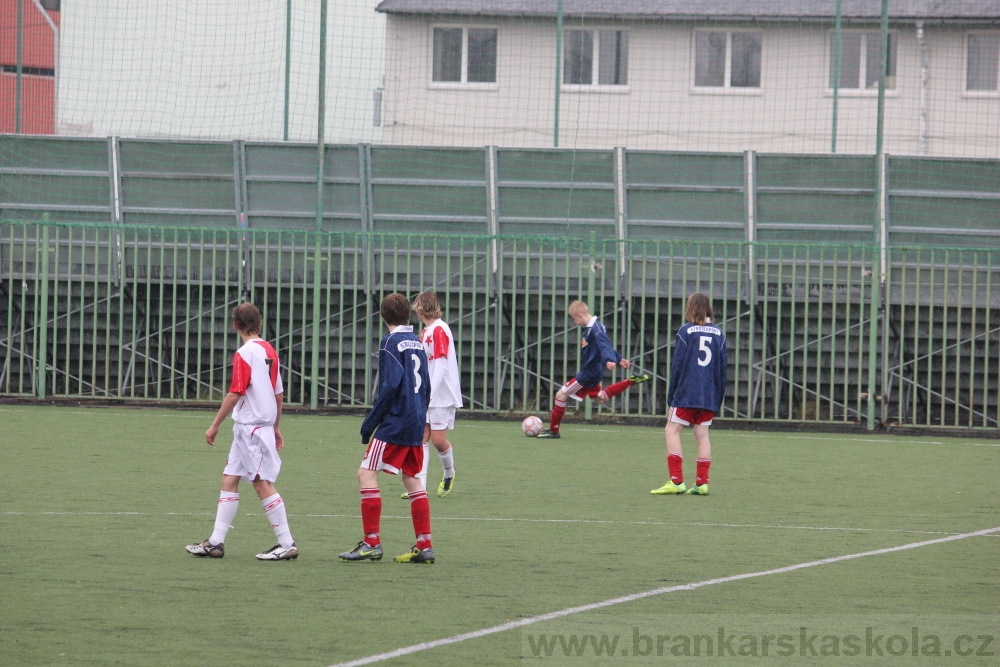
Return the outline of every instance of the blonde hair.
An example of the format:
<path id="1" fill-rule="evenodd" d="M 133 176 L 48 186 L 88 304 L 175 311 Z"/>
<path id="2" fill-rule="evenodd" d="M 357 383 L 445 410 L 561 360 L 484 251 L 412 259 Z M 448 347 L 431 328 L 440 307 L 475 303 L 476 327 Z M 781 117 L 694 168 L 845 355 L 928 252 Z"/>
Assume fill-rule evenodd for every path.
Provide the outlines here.
<path id="1" fill-rule="evenodd" d="M 443 315 L 438 297 L 434 291 L 426 291 L 416 295 L 412 309 L 421 317 L 438 319 Z"/>
<path id="2" fill-rule="evenodd" d="M 589 309 L 588 305 L 584 302 L 579 300 L 575 300 L 569 304 L 567 311 L 570 315 L 580 312 L 584 312 L 589 313 Z"/>

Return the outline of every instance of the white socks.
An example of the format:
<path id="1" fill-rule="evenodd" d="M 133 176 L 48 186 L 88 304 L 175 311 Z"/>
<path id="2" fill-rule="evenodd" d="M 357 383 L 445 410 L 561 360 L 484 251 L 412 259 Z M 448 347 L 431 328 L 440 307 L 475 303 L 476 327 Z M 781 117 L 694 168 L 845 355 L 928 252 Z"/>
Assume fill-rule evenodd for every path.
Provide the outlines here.
<path id="1" fill-rule="evenodd" d="M 447 478 L 454 477 L 455 474 L 453 452 L 453 448 L 449 446 L 448 450 L 442 453 L 438 453 L 444 472 L 444 477 Z"/>
<path id="2" fill-rule="evenodd" d="M 212 545 L 216 544 L 223 543 L 237 513 L 239 502 L 239 493 L 233 493 L 222 491 L 218 503 L 217 513 L 214 530 L 209 540 Z"/>
<path id="3" fill-rule="evenodd" d="M 269 521 L 282 548 L 289 548 L 294 542 L 291 535 L 287 520 L 284 504 L 280 494 L 277 493 L 260 501 Z"/>

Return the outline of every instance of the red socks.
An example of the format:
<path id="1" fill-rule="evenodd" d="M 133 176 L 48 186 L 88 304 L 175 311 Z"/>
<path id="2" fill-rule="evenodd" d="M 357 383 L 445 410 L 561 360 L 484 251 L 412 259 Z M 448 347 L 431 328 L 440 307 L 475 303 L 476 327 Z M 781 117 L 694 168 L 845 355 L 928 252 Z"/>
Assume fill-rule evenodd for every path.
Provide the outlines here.
<path id="1" fill-rule="evenodd" d="M 636 383 L 631 380 L 627 379 L 610 385 L 606 389 L 602 390 L 609 399 L 617 396 L 636 384 Z"/>
<path id="2" fill-rule="evenodd" d="M 382 506 L 380 491 L 377 487 L 368 489 L 361 489 L 361 511 L 364 536 L 364 541 L 371 547 L 380 545 L 380 518 Z"/>
<path id="3" fill-rule="evenodd" d="M 708 483 L 709 474 L 709 470 L 711 463 L 711 458 L 698 458 L 696 466 L 696 485 L 700 486 Z"/>
<path id="4" fill-rule="evenodd" d="M 566 402 L 555 400 L 553 409 L 550 415 L 549 430 L 558 434 L 561 421 L 566 411 Z"/>
<path id="5" fill-rule="evenodd" d="M 667 456 L 667 465 L 670 478 L 673 483 L 678 485 L 684 482 L 683 471 L 683 454 L 669 453 Z"/>
<path id="6" fill-rule="evenodd" d="M 380 519 L 382 504 L 380 492 L 378 488 L 361 489 L 361 509 L 364 540 L 371 547 L 378 546 L 380 542 Z M 432 547 L 431 535 L 430 508 L 426 490 L 409 493 L 411 515 L 418 548 L 424 549 Z"/>
<path id="7" fill-rule="evenodd" d="M 432 546 L 431 535 L 430 508 L 426 490 L 409 493 L 411 517 L 416 538 L 416 545 L 418 549 L 423 550 Z"/>

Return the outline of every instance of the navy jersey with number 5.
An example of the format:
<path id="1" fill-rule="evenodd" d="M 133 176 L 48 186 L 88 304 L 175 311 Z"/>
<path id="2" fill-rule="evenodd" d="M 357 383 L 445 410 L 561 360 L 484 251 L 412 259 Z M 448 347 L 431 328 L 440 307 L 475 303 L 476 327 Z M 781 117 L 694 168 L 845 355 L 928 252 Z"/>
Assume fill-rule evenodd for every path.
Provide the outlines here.
<path id="1" fill-rule="evenodd" d="M 427 409 L 430 398 L 430 385 L 427 360 L 423 345 L 414 333 L 412 326 L 402 325 L 382 338 L 379 349 L 379 392 L 372 409 L 361 426 L 362 443 L 367 444 L 376 430 L 378 439 L 391 444 L 405 446 L 422 446 Z"/>
<path id="2" fill-rule="evenodd" d="M 726 339 L 721 329 L 709 322 L 703 325 L 688 323 L 682 326 L 677 333 L 676 347 L 671 368 L 670 386 L 667 399 L 669 407 L 678 407 L 708 410 L 717 414 L 725 398 L 727 374 L 727 362 Z"/>

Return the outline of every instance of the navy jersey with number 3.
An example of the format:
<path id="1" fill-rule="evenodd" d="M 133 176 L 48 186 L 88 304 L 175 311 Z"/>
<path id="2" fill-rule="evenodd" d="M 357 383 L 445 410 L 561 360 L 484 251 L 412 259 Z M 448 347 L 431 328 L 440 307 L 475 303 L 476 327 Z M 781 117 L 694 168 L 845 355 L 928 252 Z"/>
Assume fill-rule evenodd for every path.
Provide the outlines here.
<path id="1" fill-rule="evenodd" d="M 376 431 L 378 439 L 387 443 L 404 446 L 421 446 L 430 396 L 430 385 L 427 360 L 423 345 L 414 333 L 412 326 L 402 325 L 381 339 L 379 351 L 379 392 L 372 409 L 363 422 L 361 429 L 362 441 L 365 445 Z"/>
<path id="2" fill-rule="evenodd" d="M 677 407 L 708 410 L 717 414 L 725 397 L 727 373 L 727 362 L 726 339 L 721 329 L 710 322 L 703 325 L 688 323 L 682 326 L 677 333 L 676 347 L 671 368 L 670 386 L 667 399 L 669 407 Z"/>

